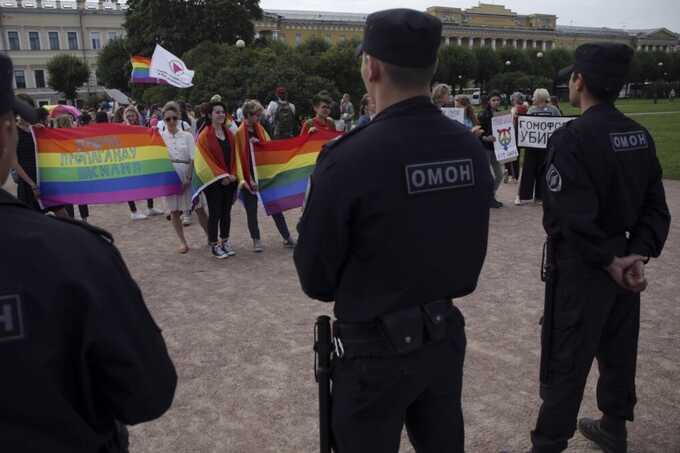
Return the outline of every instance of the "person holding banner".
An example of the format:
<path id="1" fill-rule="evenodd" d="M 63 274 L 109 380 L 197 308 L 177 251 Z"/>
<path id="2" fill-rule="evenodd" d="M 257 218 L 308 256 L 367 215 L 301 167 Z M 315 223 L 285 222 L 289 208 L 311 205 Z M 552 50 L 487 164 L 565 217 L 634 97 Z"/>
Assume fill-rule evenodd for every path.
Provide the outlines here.
<path id="1" fill-rule="evenodd" d="M 475 114 L 469 98 L 469 97 L 462 95 L 457 95 L 454 99 L 454 104 L 456 108 L 461 108 L 464 110 L 463 123 L 476 137 L 480 137 L 483 133 L 483 131 Z"/>
<path id="2" fill-rule="evenodd" d="M 503 203 L 497 200 L 495 195 L 503 180 L 504 174 L 503 167 L 499 162 L 495 155 L 494 146 L 495 138 L 493 134 L 492 121 L 494 114 L 498 111 L 501 104 L 500 92 L 494 91 L 489 94 L 488 102 L 485 109 L 478 114 L 478 121 L 483 131 L 480 138 L 484 146 L 488 151 L 488 155 L 491 172 L 494 178 L 494 194 L 490 201 L 490 208 L 499 208 L 503 207 Z"/>
<path id="3" fill-rule="evenodd" d="M 74 120 L 72 116 L 68 114 L 64 114 L 56 118 L 55 123 L 55 128 L 70 128 L 75 127 Z M 78 207 L 79 213 L 82 221 L 86 223 L 88 222 L 89 214 L 89 208 L 87 204 L 79 204 Z M 75 213 L 74 206 L 70 204 L 64 206 L 64 208 L 69 217 L 75 218 Z"/>
<path id="4" fill-rule="evenodd" d="M 195 151 L 195 145 L 193 137 L 190 132 L 184 131 L 179 129 L 180 111 L 179 106 L 174 102 L 167 102 L 162 111 L 162 117 L 166 126 L 161 135 L 167 147 L 170 158 L 183 186 L 183 193 L 176 195 L 165 196 L 166 207 L 170 214 L 173 227 L 180 241 L 179 253 L 184 254 L 189 251 L 189 246 L 186 240 L 181 217 L 183 212 L 191 209 L 192 201 L 191 181 Z M 207 225 L 207 219 L 205 213 L 201 207 L 196 209 L 201 225 Z"/>
<path id="5" fill-rule="evenodd" d="M 270 137 L 260 122 L 264 109 L 262 105 L 256 100 L 251 100 L 244 103 L 242 108 L 244 120 L 238 129 L 235 137 L 238 156 L 238 175 L 241 182 L 241 197 L 246 210 L 248 227 L 253 243 L 253 252 L 262 252 L 262 247 L 258 222 L 258 188 L 253 159 L 255 150 L 251 153 L 252 145 L 259 143 L 265 143 L 270 141 Z M 283 240 L 284 247 L 293 248 L 295 243 L 291 236 L 283 212 L 271 215 Z"/>
<path id="6" fill-rule="evenodd" d="M 541 149 L 534 149 L 526 148 L 525 151 L 519 187 L 519 192 L 514 204 L 519 206 L 528 204 L 534 201 L 537 203 L 542 203 L 542 188 L 540 180 L 541 173 L 545 162 L 545 150 Z M 533 94 L 533 104 L 528 111 L 528 115 L 548 117 L 557 117 L 561 116 L 559 110 L 554 106 L 549 104 L 550 99 L 550 95 L 547 89 L 543 88 L 537 88 Z"/>
<path id="7" fill-rule="evenodd" d="M 511 110 L 515 132 L 516 134 L 518 121 L 517 120 L 518 115 L 524 115 L 527 113 L 528 109 L 524 102 L 524 95 L 519 92 L 515 92 L 510 96 Z M 520 177 L 519 158 L 505 164 L 505 168 L 507 173 L 505 182 L 518 182 Z"/>
<path id="8" fill-rule="evenodd" d="M 335 121 L 329 117 L 332 102 L 334 101 L 326 94 L 322 92 L 313 96 L 313 108 L 315 112 L 315 117 L 309 120 L 305 121 L 299 135 L 311 134 L 319 130 L 336 131 Z"/>

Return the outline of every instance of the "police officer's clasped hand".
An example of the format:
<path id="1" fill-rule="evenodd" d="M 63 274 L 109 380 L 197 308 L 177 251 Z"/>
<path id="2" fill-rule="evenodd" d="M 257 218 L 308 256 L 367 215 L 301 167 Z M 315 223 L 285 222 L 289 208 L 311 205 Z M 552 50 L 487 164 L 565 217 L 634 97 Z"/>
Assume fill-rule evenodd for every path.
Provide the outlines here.
<path id="1" fill-rule="evenodd" d="M 646 288 L 647 284 L 644 274 L 644 258 L 639 255 L 631 255 L 623 257 L 615 257 L 611 263 L 607 268 L 607 270 L 612 279 L 621 287 L 632 292 L 641 292 Z"/>

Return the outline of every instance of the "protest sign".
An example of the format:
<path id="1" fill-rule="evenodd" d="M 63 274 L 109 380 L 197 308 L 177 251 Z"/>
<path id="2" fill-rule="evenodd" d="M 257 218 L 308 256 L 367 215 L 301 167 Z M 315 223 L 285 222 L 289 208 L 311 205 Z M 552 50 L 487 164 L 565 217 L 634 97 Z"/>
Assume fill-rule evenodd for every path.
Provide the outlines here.
<path id="1" fill-rule="evenodd" d="M 518 159 L 518 152 L 515 140 L 515 135 L 512 115 L 505 115 L 501 116 L 496 116 L 492 118 L 492 131 L 493 135 L 496 139 L 494 143 L 494 150 L 498 161 L 502 163 L 513 161 Z"/>
<path id="2" fill-rule="evenodd" d="M 529 116 L 519 115 L 518 122 L 517 147 L 547 149 L 547 143 L 549 139 L 555 131 L 577 117 L 557 117 Z"/>
<path id="3" fill-rule="evenodd" d="M 449 118 L 459 122 L 459 123 L 464 124 L 464 108 L 445 107 L 441 109 L 443 114 Z"/>

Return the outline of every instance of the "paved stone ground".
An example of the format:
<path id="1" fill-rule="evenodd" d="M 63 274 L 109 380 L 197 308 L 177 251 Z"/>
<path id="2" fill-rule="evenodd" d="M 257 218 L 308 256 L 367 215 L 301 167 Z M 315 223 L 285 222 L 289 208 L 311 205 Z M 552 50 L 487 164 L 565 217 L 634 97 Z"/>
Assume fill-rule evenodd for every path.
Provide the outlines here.
<path id="1" fill-rule="evenodd" d="M 234 207 L 232 240 L 239 255 L 221 262 L 210 257 L 203 234 L 198 224 L 187 228 L 192 250 L 183 256 L 176 253 L 177 243 L 169 222 L 159 217 L 132 223 L 126 205 L 92 207 L 91 222 L 111 231 L 163 332 L 180 377 L 175 401 L 169 412 L 159 420 L 131 428 L 132 451 L 142 453 L 276 452 L 301 453 L 317 451 L 317 393 L 312 372 L 312 326 L 316 316 L 330 312 L 330 306 L 307 299 L 299 288 L 290 250 L 284 250 L 271 220 L 260 214 L 265 253 L 252 254 L 242 206 Z M 501 447 L 523 452 L 529 445 L 529 435 L 538 411 L 539 318 L 542 310 L 542 285 L 538 276 L 543 235 L 539 206 L 511 207 L 517 185 L 503 185 L 499 197 L 507 206 L 492 213 L 489 251 L 477 292 L 458 302 L 467 319 L 468 349 L 466 359 L 463 399 L 468 453 L 497 452 Z M 680 272 L 680 228 L 675 221 L 664 255 L 647 267 L 650 286 L 643 297 L 637 386 L 639 399 L 636 422 L 629 425 L 630 453 L 680 453 Z M 582 415 L 597 415 L 594 391 L 597 369 L 593 369 L 582 407 Z M 680 214 L 680 182 L 666 181 L 670 210 Z M 570 446 L 570 453 L 596 451 L 577 433 Z M 290 227 L 296 224 L 299 211 L 287 214 Z M 414 451 L 404 440 L 402 452 Z"/>

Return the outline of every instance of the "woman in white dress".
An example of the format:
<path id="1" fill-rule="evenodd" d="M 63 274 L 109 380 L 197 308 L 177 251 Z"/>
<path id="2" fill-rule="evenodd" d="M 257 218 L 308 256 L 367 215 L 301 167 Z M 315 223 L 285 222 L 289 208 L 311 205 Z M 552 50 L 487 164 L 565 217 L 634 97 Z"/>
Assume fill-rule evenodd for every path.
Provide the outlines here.
<path id="1" fill-rule="evenodd" d="M 193 161 L 195 153 L 195 143 L 191 133 L 179 129 L 178 124 L 180 116 L 180 107 L 174 102 L 169 102 L 163 108 L 162 117 L 166 126 L 161 135 L 168 149 L 170 158 L 182 184 L 183 192 L 177 195 L 165 196 L 166 209 L 171 212 L 171 221 L 181 243 L 179 253 L 187 253 L 189 249 L 184 233 L 184 229 L 181 218 L 182 213 L 191 209 L 191 197 L 192 193 L 191 184 L 193 169 Z M 207 216 L 203 208 L 199 206 L 196 210 L 201 225 L 205 228 L 207 224 Z"/>

